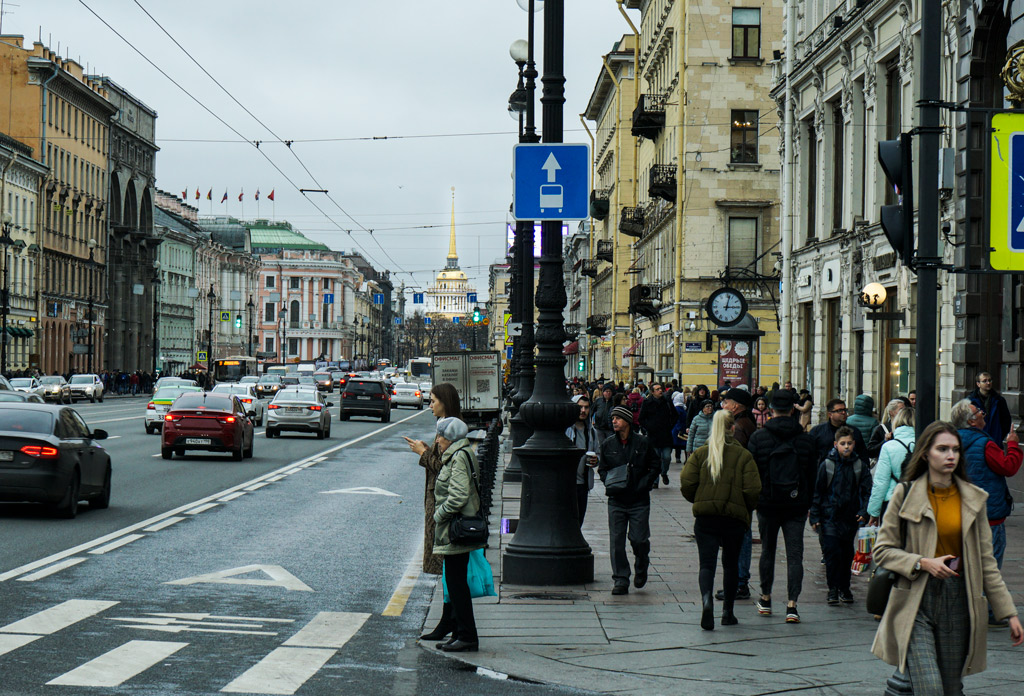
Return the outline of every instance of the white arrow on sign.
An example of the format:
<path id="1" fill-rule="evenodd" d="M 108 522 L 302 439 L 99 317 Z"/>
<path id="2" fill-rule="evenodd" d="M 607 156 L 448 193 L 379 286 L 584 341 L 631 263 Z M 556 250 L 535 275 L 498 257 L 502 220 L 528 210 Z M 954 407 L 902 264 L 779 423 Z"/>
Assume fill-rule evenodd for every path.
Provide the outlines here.
<path id="1" fill-rule="evenodd" d="M 522 322 L 510 322 L 507 326 L 507 333 L 509 337 L 522 337 L 522 330 L 523 326 Z"/>
<path id="2" fill-rule="evenodd" d="M 379 495 L 396 497 L 400 497 L 398 494 L 382 489 L 374 487 L 355 487 L 353 488 L 339 489 L 321 492 L 325 494 L 346 494 L 369 495 Z"/>
<path id="3" fill-rule="evenodd" d="M 556 172 L 562 168 L 560 166 L 552 151 L 542 167 L 542 169 L 546 171 L 547 175 L 547 183 L 554 183 L 556 179 Z"/>

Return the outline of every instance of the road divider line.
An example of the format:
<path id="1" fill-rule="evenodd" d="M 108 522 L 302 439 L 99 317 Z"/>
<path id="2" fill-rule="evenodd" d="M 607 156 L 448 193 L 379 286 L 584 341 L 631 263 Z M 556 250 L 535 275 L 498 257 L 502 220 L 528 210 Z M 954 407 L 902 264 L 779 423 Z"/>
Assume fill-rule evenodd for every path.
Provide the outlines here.
<path id="1" fill-rule="evenodd" d="M 246 494 L 246 491 L 238 491 L 236 492 L 218 499 L 218 502 L 229 502 L 238 498 Z"/>
<path id="2" fill-rule="evenodd" d="M 31 574 L 18 578 L 19 581 L 32 582 L 47 577 L 64 569 L 74 566 L 87 560 L 87 557 L 72 557 L 50 566 Z"/>
<path id="3" fill-rule="evenodd" d="M 424 410 L 354 439 L 339 444 L 315 454 L 289 463 L 262 475 L 200 499 L 186 504 L 65 550 L 23 565 L 0 574 L 0 582 L 4 582 L 74 555 L 108 543 L 116 539 L 185 512 L 201 504 L 213 501 L 240 490 L 248 490 L 248 486 L 264 481 L 292 468 L 312 465 L 317 457 L 325 457 L 379 434 L 429 412 Z M 86 560 L 85 556 L 70 565 Z"/>
<path id="4" fill-rule="evenodd" d="M 278 647 L 237 678 L 221 689 L 221 692 L 263 694 L 294 694 L 305 682 L 319 671 L 335 654 L 337 650 L 288 647 Z"/>
<path id="5" fill-rule="evenodd" d="M 269 480 L 258 483 L 254 484 L 243 489 L 247 492 L 254 491 L 266 486 L 269 485 Z"/>
<path id="6" fill-rule="evenodd" d="M 157 664 L 188 645 L 188 643 L 161 641 L 131 640 L 68 672 L 48 682 L 47 685 L 60 685 L 94 687 L 115 687 Z"/>
<path id="7" fill-rule="evenodd" d="M 171 517 L 148 527 L 142 531 L 151 532 L 159 531 L 186 519 L 182 517 Z"/>
<path id="8" fill-rule="evenodd" d="M 397 616 L 401 615 L 422 572 L 423 540 L 421 539 L 418 549 L 409 563 L 403 576 L 399 582 L 381 616 Z"/>
<path id="9" fill-rule="evenodd" d="M 116 422 L 131 420 L 135 420 L 140 418 L 144 418 L 144 414 L 140 414 L 138 415 L 112 419 L 98 420 L 92 421 L 89 425 Z"/>
<path id="10" fill-rule="evenodd" d="M 185 511 L 185 514 L 192 515 L 196 515 L 211 509 L 219 506 L 219 504 L 215 502 L 210 502 L 198 506 L 192 509 Z"/>
<path id="11" fill-rule="evenodd" d="M 269 479 L 268 478 L 268 482 L 276 482 L 285 478 L 287 474 L 280 474 L 278 475 L 273 477 Z"/>
<path id="12" fill-rule="evenodd" d="M 134 541 L 145 537 L 147 535 L 141 534 L 131 534 L 125 536 L 99 548 L 89 551 L 90 554 L 95 555 L 101 555 L 126 545 Z"/>
<path id="13" fill-rule="evenodd" d="M 116 601 L 82 600 L 75 599 L 66 601 L 4 626 L 0 628 L 0 633 L 11 633 L 45 635 L 49 635 L 102 612 L 120 603 Z"/>

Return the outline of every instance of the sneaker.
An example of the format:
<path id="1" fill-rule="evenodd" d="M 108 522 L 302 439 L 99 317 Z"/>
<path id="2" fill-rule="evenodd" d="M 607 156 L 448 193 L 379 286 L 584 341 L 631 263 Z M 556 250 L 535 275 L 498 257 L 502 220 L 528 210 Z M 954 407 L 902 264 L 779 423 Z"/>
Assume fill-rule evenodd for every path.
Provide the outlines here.
<path id="1" fill-rule="evenodd" d="M 796 606 L 788 606 L 786 612 L 786 623 L 800 623 L 800 617 Z"/>
<path id="2" fill-rule="evenodd" d="M 749 600 L 751 596 L 749 585 L 745 584 L 742 584 L 738 587 L 735 599 L 738 600 Z"/>
<path id="3" fill-rule="evenodd" d="M 613 587 L 611 593 L 613 595 L 624 595 L 628 594 L 628 584 L 618 584 Z"/>
<path id="4" fill-rule="evenodd" d="M 669 483 L 669 478 L 667 474 L 662 474 L 662 482 L 666 485 L 670 484 Z"/>
<path id="5" fill-rule="evenodd" d="M 840 602 L 838 590 L 834 589 L 829 589 L 827 597 L 827 604 L 831 606 L 838 606 Z"/>
<path id="6" fill-rule="evenodd" d="M 839 590 L 839 598 L 842 603 L 846 604 L 850 604 L 854 603 L 854 598 L 851 590 Z"/>
<path id="7" fill-rule="evenodd" d="M 762 597 L 755 601 L 755 605 L 757 609 L 759 614 L 763 616 L 768 616 L 772 615 L 771 602 L 770 598 L 766 599 Z"/>

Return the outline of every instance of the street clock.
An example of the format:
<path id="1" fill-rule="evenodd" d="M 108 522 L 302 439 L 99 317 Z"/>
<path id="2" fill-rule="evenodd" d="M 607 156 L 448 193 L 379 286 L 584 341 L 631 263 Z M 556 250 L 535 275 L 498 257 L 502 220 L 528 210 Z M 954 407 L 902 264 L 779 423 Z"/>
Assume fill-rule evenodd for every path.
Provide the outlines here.
<path id="1" fill-rule="evenodd" d="M 736 289 L 729 287 L 723 287 L 712 293 L 706 302 L 706 311 L 713 322 L 722 327 L 728 327 L 736 325 L 746 315 L 748 308 L 745 297 Z"/>

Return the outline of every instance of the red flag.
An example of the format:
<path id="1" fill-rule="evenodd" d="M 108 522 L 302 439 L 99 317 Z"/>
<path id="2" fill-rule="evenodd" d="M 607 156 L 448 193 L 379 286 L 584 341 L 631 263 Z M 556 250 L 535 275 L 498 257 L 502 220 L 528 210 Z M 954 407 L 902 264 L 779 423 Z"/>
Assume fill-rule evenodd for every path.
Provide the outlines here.
<path id="1" fill-rule="evenodd" d="M 255 200 L 258 201 L 260 196 L 260 193 L 258 188 L 255 194 Z"/>
<path id="2" fill-rule="evenodd" d="M 270 201 L 274 201 L 274 191 L 273 188 L 271 192 L 268 196 L 268 198 Z"/>
<path id="3" fill-rule="evenodd" d="M 212 200 L 212 187 L 208 192 L 207 196 L 207 200 Z"/>
<path id="4" fill-rule="evenodd" d="M 241 202 L 243 201 L 244 194 L 244 190 L 240 190 L 240 192 L 238 196 L 238 201 Z"/>
<path id="5" fill-rule="evenodd" d="M 198 200 L 200 199 L 200 191 L 197 187 L 195 195 L 195 199 Z"/>
<path id="6" fill-rule="evenodd" d="M 188 199 L 188 189 L 186 188 L 182 193 L 182 199 L 185 201 L 189 200 Z"/>
<path id="7" fill-rule="evenodd" d="M 228 196 L 227 190 L 225 190 L 224 194 L 221 201 L 222 204 L 227 200 Z"/>

